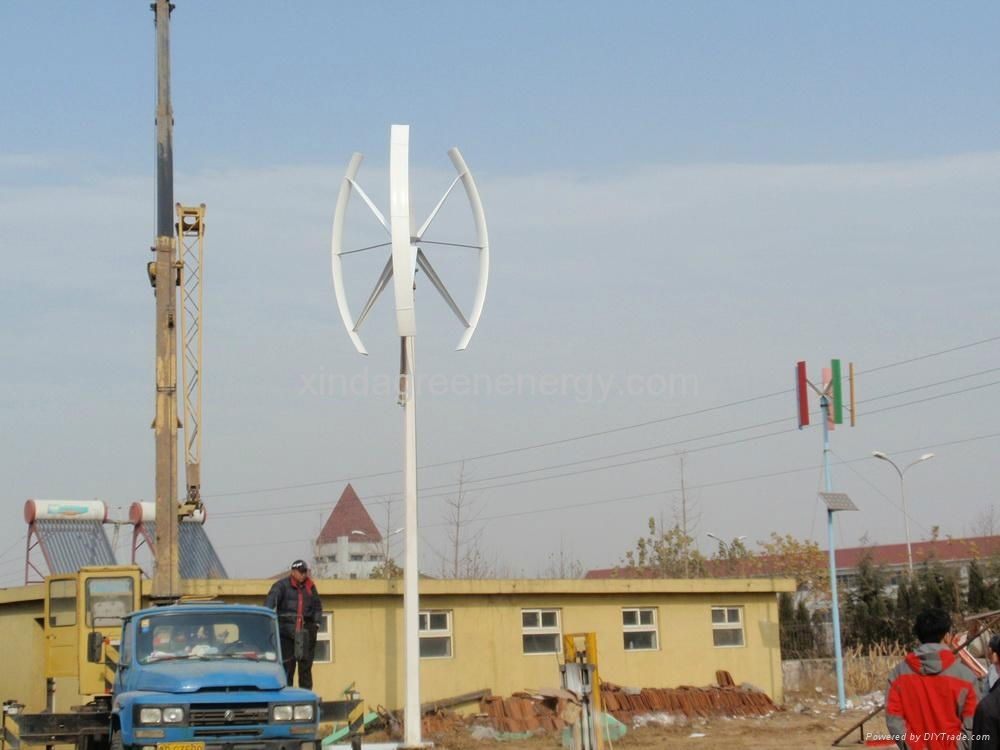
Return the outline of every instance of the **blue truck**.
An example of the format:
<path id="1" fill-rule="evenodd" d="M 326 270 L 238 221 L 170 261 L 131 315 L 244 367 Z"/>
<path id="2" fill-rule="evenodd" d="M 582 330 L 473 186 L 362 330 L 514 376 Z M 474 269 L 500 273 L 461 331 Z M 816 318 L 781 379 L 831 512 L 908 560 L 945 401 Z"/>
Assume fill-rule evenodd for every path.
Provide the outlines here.
<path id="1" fill-rule="evenodd" d="M 342 721 L 350 726 L 349 743 L 359 749 L 363 705 L 357 697 L 322 703 L 313 691 L 287 685 L 280 652 L 277 616 L 265 607 L 222 603 L 175 604 L 132 610 L 138 601 L 138 570 L 119 568 L 82 568 L 79 573 L 49 578 L 46 584 L 46 679 L 51 687 L 54 676 L 77 676 L 80 692 L 93 698 L 87 703 L 59 713 L 51 700 L 45 711 L 26 714 L 16 702 L 5 703 L 0 744 L 10 744 L 13 750 L 23 744 L 74 744 L 78 750 L 320 750 L 319 721 Z M 6 730 L 8 717 L 17 727 L 16 735 Z"/>
<path id="2" fill-rule="evenodd" d="M 319 700 L 312 691 L 286 686 L 279 648 L 277 621 L 273 611 L 261 607 L 219 604 L 178 605 L 140 610 L 124 618 L 110 711 L 108 740 L 111 750 L 318 750 Z"/>

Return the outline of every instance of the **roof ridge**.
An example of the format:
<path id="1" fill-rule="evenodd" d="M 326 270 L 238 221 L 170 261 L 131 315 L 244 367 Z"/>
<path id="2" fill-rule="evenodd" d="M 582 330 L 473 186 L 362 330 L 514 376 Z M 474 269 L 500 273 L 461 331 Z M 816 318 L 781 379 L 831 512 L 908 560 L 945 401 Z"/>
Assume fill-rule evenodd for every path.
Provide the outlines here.
<path id="1" fill-rule="evenodd" d="M 351 541 L 364 542 L 381 542 L 383 537 L 351 484 L 349 482 L 343 491 L 316 539 L 317 544 L 331 544 L 341 537 L 349 537 Z"/>

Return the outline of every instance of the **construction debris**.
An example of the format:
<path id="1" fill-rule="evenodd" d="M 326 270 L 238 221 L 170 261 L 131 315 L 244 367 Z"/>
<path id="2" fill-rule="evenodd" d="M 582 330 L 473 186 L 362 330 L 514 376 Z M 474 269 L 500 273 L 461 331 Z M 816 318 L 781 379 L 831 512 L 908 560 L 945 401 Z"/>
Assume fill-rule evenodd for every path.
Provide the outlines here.
<path id="1" fill-rule="evenodd" d="M 485 690 L 423 705 L 422 734 L 426 737 L 439 737 L 468 729 L 482 737 L 509 738 L 558 732 L 577 723 L 581 714 L 580 698 L 574 692 L 560 688 L 519 691 L 508 697 L 496 696 Z M 683 722 L 692 719 L 715 717 L 764 716 L 782 710 L 763 692 L 745 683 L 738 687 L 728 672 L 720 671 L 716 677 L 721 686 L 632 689 L 605 682 L 601 685 L 601 697 L 604 713 L 628 727 L 642 725 L 646 717 L 655 715 L 660 723 L 664 720 Z M 478 696 L 480 713 L 473 717 L 464 717 L 443 707 L 463 703 Z M 380 709 L 385 728 L 394 735 L 403 731 L 400 713 Z"/>
<path id="2" fill-rule="evenodd" d="M 781 709 L 763 692 L 746 687 L 715 687 L 643 688 L 639 690 L 630 690 L 605 682 L 602 686 L 601 697 L 605 711 L 623 723 L 632 725 L 634 717 L 647 714 L 666 714 L 687 718 L 704 718 L 716 716 L 765 716 Z"/>
<path id="3" fill-rule="evenodd" d="M 466 693 L 421 704 L 421 714 L 424 715 L 443 709 L 447 709 L 467 703 L 479 702 L 493 694 L 489 688 L 485 688 L 480 690 Z"/>
<path id="4" fill-rule="evenodd" d="M 466 729 L 467 725 L 463 717 L 454 712 L 442 709 L 423 714 L 422 721 L 422 737 L 437 737 L 454 732 Z"/>
<path id="5" fill-rule="evenodd" d="M 480 709 L 497 731 L 507 733 L 534 732 L 552 732 L 557 731 L 576 721 L 580 712 L 578 698 L 568 691 L 559 689 L 534 692 L 519 692 L 508 698 L 496 696 L 486 697 L 480 701 Z"/>

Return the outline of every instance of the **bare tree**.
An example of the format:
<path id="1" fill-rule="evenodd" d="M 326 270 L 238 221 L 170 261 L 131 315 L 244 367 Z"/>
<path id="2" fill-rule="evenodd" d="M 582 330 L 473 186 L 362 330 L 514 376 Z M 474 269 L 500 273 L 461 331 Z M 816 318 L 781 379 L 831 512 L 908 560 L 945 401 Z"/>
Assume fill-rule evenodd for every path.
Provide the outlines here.
<path id="1" fill-rule="evenodd" d="M 690 557 L 691 553 L 690 548 L 694 543 L 701 516 L 696 503 L 691 501 L 687 493 L 685 468 L 686 454 L 680 451 L 677 455 L 679 461 L 680 479 L 680 491 L 679 506 L 674 506 L 674 524 L 681 532 L 680 539 L 688 540 L 684 552 L 683 573 L 684 577 L 689 577 L 691 573 Z M 660 524 L 661 528 L 666 528 L 661 516 Z"/>
<path id="2" fill-rule="evenodd" d="M 560 543 L 558 551 L 549 554 L 548 563 L 540 577 L 548 579 L 569 579 L 582 578 L 584 574 L 584 566 L 565 546 L 565 538 L 560 535 Z"/>
<path id="3" fill-rule="evenodd" d="M 488 578 L 496 576 L 497 562 L 489 558 L 482 545 L 485 526 L 478 520 L 483 508 L 470 494 L 467 485 L 468 479 L 463 461 L 459 469 L 456 494 L 445 498 L 445 522 L 447 526 L 447 549 L 445 553 L 436 552 L 441 562 L 440 575 L 445 578 Z"/>
<path id="4" fill-rule="evenodd" d="M 992 503 L 980 509 L 980 510 L 974 517 L 969 527 L 969 536 L 993 536 L 1000 532 L 1000 510 Z"/>

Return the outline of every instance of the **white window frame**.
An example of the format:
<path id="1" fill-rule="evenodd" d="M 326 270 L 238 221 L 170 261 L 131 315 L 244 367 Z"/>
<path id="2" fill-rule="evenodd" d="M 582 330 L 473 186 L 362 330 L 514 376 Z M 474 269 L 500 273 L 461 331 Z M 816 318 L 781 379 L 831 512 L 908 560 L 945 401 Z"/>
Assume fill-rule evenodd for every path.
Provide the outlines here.
<path id="1" fill-rule="evenodd" d="M 744 625 L 745 619 L 745 613 L 743 605 L 713 605 L 711 608 L 712 618 L 713 646 L 716 648 L 742 648 L 746 647 L 746 634 Z M 740 644 L 719 644 L 715 643 L 715 633 L 718 631 L 729 631 L 734 630 L 739 631 L 740 635 Z M 717 611 L 723 611 L 723 622 L 718 623 L 714 621 L 714 613 Z M 737 613 L 737 621 L 730 620 L 730 613 L 734 611 Z"/>
<path id="2" fill-rule="evenodd" d="M 558 654 L 562 652 L 561 610 L 557 608 L 527 608 L 521 610 L 522 632 L 522 654 L 526 656 L 548 656 L 552 654 Z M 553 651 L 526 651 L 524 647 L 524 637 L 530 635 L 555 635 L 555 645 Z M 539 626 L 524 626 L 524 617 L 525 613 L 537 613 Z M 556 626 L 545 626 L 541 624 L 543 613 L 554 613 L 556 618 Z"/>
<path id="3" fill-rule="evenodd" d="M 444 655 L 420 655 L 420 659 L 449 659 L 454 658 L 454 645 L 452 628 L 453 622 L 453 610 L 421 610 L 418 616 L 419 620 L 418 633 L 421 641 L 425 638 L 446 638 L 448 645 L 448 653 Z M 430 628 L 431 615 L 442 615 L 446 616 L 446 628 Z"/>
<path id="4" fill-rule="evenodd" d="M 640 607 L 622 607 L 623 648 L 626 652 L 643 651 L 659 651 L 658 622 L 658 607 Z M 627 643 L 627 637 L 629 633 L 652 633 L 653 646 L 640 648 L 628 648 Z M 635 613 L 637 624 L 629 625 L 625 623 L 626 613 Z M 651 623 L 642 624 L 642 612 L 651 612 Z"/>
<path id="5" fill-rule="evenodd" d="M 333 620 L 333 612 L 323 612 L 321 622 L 317 634 L 317 646 L 322 642 L 329 643 L 329 659 L 323 659 L 315 658 L 313 662 L 320 663 L 334 663 Z"/>

